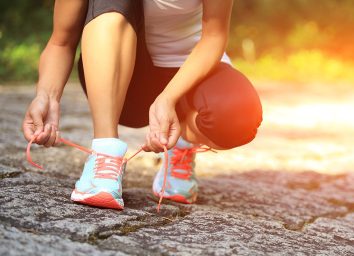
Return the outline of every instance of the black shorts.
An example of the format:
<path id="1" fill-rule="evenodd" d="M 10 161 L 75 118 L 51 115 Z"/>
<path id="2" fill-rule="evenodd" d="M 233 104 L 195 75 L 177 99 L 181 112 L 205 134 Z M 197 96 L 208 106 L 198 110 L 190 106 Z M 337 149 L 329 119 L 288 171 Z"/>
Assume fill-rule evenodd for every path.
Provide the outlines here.
<path id="1" fill-rule="evenodd" d="M 191 108 L 197 110 L 196 124 L 199 130 L 216 145 L 226 148 L 231 148 L 245 144 L 252 141 L 262 120 L 262 106 L 257 93 L 248 79 L 241 73 L 228 64 L 220 63 L 211 73 L 182 97 L 175 108 L 180 121 L 184 119 L 187 109 Z M 125 126 L 136 128 L 147 126 L 149 122 L 149 108 L 156 98 L 164 89 L 180 68 L 155 67 L 146 46 L 144 29 L 142 1 L 128 0 L 90 0 L 87 22 L 103 13 L 115 11 L 123 14 L 137 32 L 137 52 L 134 70 L 128 89 L 119 123 Z M 78 68 L 79 76 L 83 89 L 87 96 L 83 65 L 80 57 Z"/>
<path id="2" fill-rule="evenodd" d="M 123 15 L 137 33 L 142 28 L 143 24 L 143 0 L 89 0 L 88 9 L 86 18 L 85 25 L 95 18 L 104 13 L 113 12 L 117 12 Z M 137 15 L 138 12 L 141 15 Z"/>

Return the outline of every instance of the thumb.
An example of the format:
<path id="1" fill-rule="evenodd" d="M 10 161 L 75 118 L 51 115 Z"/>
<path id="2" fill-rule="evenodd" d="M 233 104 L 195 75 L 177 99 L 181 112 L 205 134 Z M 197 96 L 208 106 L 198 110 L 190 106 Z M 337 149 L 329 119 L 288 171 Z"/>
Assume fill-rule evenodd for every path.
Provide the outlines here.
<path id="1" fill-rule="evenodd" d="M 169 149 L 173 147 L 177 142 L 178 138 L 180 137 L 181 131 L 180 123 L 179 122 L 177 118 L 171 125 L 170 128 L 170 132 L 168 142 L 167 148 Z"/>
<path id="2" fill-rule="evenodd" d="M 37 136 L 43 131 L 44 127 L 42 116 L 38 113 L 31 113 L 32 121 L 33 119 L 34 131 L 34 136 Z"/>
<path id="3" fill-rule="evenodd" d="M 167 119 L 163 119 L 162 123 L 161 121 L 160 124 L 160 129 L 159 136 L 159 140 L 162 145 L 166 145 L 168 143 L 168 139 L 169 129 L 170 125 Z"/>

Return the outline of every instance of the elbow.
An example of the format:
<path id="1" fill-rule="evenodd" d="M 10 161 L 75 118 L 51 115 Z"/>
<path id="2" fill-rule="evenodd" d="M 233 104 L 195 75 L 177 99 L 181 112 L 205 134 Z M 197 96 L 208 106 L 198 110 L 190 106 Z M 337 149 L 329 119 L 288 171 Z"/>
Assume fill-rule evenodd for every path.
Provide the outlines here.
<path id="1" fill-rule="evenodd" d="M 76 50 L 79 40 L 80 37 L 76 35 L 73 33 L 65 32 L 67 33 L 61 32 L 63 33 L 54 32 L 53 33 L 50 38 L 48 43 L 52 45 L 53 46 L 66 48 L 70 48 L 72 50 Z"/>

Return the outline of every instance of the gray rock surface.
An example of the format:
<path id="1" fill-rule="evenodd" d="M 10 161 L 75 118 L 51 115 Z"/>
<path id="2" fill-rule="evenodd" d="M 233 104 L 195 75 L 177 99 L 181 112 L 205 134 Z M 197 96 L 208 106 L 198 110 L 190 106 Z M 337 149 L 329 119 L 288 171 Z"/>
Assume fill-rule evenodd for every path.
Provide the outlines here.
<path id="1" fill-rule="evenodd" d="M 354 174 L 350 172 L 331 176 L 312 172 L 294 173 L 285 172 L 255 171 L 225 175 L 204 175 L 200 180 L 200 194 L 196 205 L 184 205 L 171 202 L 164 202 L 160 214 L 156 212 L 156 200 L 151 195 L 150 189 L 154 173 L 158 163 L 153 160 L 147 162 L 141 155 L 130 162 L 124 179 L 124 193 L 125 209 L 121 211 L 102 209 L 76 204 L 70 201 L 70 194 L 79 175 L 86 155 L 78 150 L 64 146 L 47 149 L 34 146 L 32 150 L 32 157 L 46 168 L 43 172 L 27 164 L 24 155 L 26 142 L 23 138 L 20 128 L 25 109 L 32 97 L 31 89 L 26 87 L 7 87 L 1 89 L 0 102 L 0 241 L 0 255 L 354 255 Z M 71 86 L 66 91 L 62 106 L 61 132 L 65 132 L 65 137 L 84 144 L 88 142 L 92 131 L 90 118 L 85 99 L 78 88 Z M 127 138 L 132 144 L 139 145 L 142 131 L 135 136 L 132 132 Z"/>

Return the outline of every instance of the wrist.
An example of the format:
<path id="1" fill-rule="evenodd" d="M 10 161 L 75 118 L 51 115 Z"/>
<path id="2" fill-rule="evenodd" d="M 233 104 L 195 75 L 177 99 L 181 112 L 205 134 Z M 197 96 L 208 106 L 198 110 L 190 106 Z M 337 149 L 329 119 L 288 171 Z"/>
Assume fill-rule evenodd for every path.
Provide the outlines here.
<path id="1" fill-rule="evenodd" d="M 54 100 L 59 102 L 61 97 L 61 92 L 57 90 L 44 88 L 40 88 L 39 85 L 37 88 L 36 95 L 40 97 L 46 97 L 51 100 Z"/>
<path id="2" fill-rule="evenodd" d="M 173 105 L 174 106 L 175 106 L 180 98 L 180 96 L 174 92 L 169 90 L 168 89 L 167 87 L 160 95 L 165 98 L 168 102 L 169 103 Z"/>

